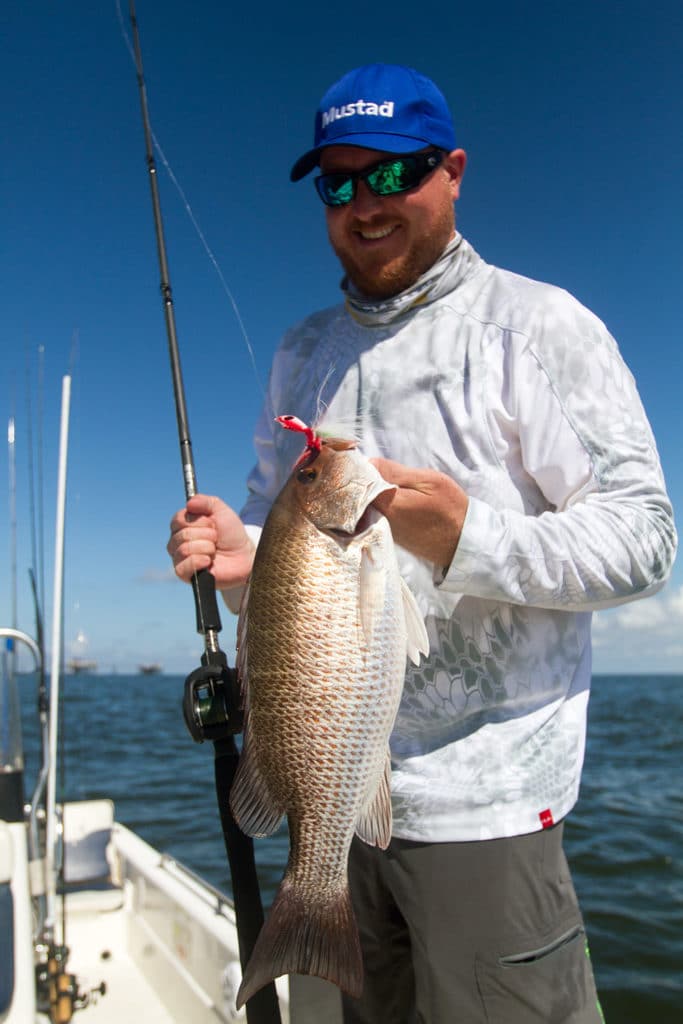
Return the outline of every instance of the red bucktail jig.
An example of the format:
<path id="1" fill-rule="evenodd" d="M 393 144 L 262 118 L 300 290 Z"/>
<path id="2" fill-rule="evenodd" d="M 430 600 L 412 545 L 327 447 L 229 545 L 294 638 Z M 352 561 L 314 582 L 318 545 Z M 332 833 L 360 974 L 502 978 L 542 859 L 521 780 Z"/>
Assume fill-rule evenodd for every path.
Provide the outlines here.
<path id="1" fill-rule="evenodd" d="M 290 430 L 303 433 L 306 438 L 306 448 L 295 464 L 297 466 L 306 459 L 308 458 L 311 453 L 319 453 L 322 446 L 322 441 L 312 428 L 308 426 L 295 416 L 291 415 L 282 415 L 275 418 L 278 423 L 283 427 Z"/>

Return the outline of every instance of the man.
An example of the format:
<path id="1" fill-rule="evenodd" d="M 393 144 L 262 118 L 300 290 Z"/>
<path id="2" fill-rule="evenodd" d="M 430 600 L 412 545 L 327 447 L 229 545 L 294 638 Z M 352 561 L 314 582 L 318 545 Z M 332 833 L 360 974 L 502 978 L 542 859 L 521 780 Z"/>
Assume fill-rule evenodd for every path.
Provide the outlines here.
<path id="1" fill-rule="evenodd" d="M 394 837 L 386 853 L 354 840 L 349 871 L 366 966 L 363 998 L 343 1001 L 346 1022 L 453 1024 L 593 1024 L 601 1019 L 580 913 L 562 849 L 563 820 L 576 801 L 583 758 L 591 663 L 590 612 L 657 591 L 668 576 L 677 540 L 653 438 L 631 376 L 603 324 L 564 291 L 486 265 L 455 229 L 454 202 L 459 196 L 467 156 L 456 144 L 447 103 L 433 83 L 409 68 L 377 64 L 353 70 L 330 88 L 317 112 L 314 147 L 297 161 L 290 176 L 296 181 L 318 166 L 317 190 L 325 205 L 329 239 L 345 270 L 344 305 L 315 314 L 287 334 L 274 358 L 268 400 L 255 437 L 259 462 L 249 478 L 250 497 L 240 518 L 216 497 L 196 496 L 174 517 L 168 548 L 181 579 L 208 566 L 232 607 L 251 566 L 260 527 L 298 452 L 296 440 L 273 424 L 274 414 L 294 413 L 305 421 L 351 428 L 384 477 L 399 488 L 375 501 L 391 522 L 403 572 L 424 613 L 432 648 L 426 663 L 409 671 L 391 743 Z"/>

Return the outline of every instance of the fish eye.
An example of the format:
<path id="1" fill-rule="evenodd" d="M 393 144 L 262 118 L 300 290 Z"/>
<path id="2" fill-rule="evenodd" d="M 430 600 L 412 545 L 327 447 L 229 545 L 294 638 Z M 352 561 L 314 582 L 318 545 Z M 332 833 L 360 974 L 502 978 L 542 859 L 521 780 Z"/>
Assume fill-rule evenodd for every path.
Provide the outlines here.
<path id="1" fill-rule="evenodd" d="M 299 470 L 297 474 L 297 479 L 302 483 L 311 483 L 318 477 L 318 470 L 311 467 L 307 467 Z"/>

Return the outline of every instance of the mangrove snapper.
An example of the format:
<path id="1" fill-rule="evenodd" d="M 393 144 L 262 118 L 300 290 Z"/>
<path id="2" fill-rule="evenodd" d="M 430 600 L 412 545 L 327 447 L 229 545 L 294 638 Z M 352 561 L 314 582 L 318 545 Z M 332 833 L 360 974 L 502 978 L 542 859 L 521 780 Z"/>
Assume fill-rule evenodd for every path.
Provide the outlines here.
<path id="1" fill-rule="evenodd" d="M 244 745 L 230 799 L 232 811 L 241 829 L 252 836 L 271 835 L 287 815 L 291 848 L 285 874 L 247 966 L 237 1000 L 238 1008 L 268 981 L 287 973 L 314 974 L 332 981 L 354 997 L 361 993 L 363 971 L 359 940 L 347 882 L 348 852 L 355 831 L 367 843 L 386 849 L 391 836 L 390 763 L 388 742 L 401 697 L 407 656 L 417 663 L 429 647 L 422 615 L 399 573 L 389 522 L 370 503 L 389 486 L 350 441 L 322 440 L 292 417 L 282 417 L 283 425 L 307 431 L 308 446 L 272 507 L 263 529 L 238 624 L 238 664 L 245 708 Z"/>

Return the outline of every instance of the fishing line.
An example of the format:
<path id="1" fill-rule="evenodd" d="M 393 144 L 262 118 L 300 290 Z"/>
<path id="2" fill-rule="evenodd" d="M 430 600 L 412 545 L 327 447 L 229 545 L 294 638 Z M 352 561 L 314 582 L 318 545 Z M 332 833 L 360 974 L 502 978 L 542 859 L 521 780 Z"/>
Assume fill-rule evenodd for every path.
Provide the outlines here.
<path id="1" fill-rule="evenodd" d="M 49 706 L 46 683 L 46 658 L 44 624 L 45 593 L 42 564 L 44 546 L 42 496 L 43 478 L 42 463 L 38 465 L 41 507 L 39 511 L 40 533 L 40 548 L 38 543 L 36 503 L 36 468 L 34 460 L 34 447 L 31 366 L 30 354 L 27 340 L 26 345 L 26 391 L 28 470 L 31 547 L 32 564 L 29 573 L 34 609 L 37 642 L 40 654 L 40 664 L 38 670 L 38 681 L 37 704 L 40 727 L 41 753 L 41 765 L 46 765 L 48 757 L 48 714 Z M 43 792 L 46 779 L 41 771 L 37 780 L 32 802 L 32 806 L 44 805 Z M 38 396 L 39 413 L 42 420 L 42 359 L 44 348 L 39 346 L 40 385 Z M 41 915 L 43 920 L 45 908 L 43 901 Z"/>
<path id="2" fill-rule="evenodd" d="M 253 348 L 235 298 L 229 286 L 217 259 L 208 243 L 196 216 L 165 154 L 152 129 L 151 136 L 154 147 L 167 173 L 179 196 L 192 225 L 218 277 L 224 292 L 229 301 L 238 324 L 241 334 L 249 355 L 255 378 L 263 399 L 266 399 L 266 391 L 260 376 Z M 116 0 L 116 8 L 121 31 L 132 61 L 136 65 L 134 49 L 127 33 L 120 4 L 120 0 Z"/>

